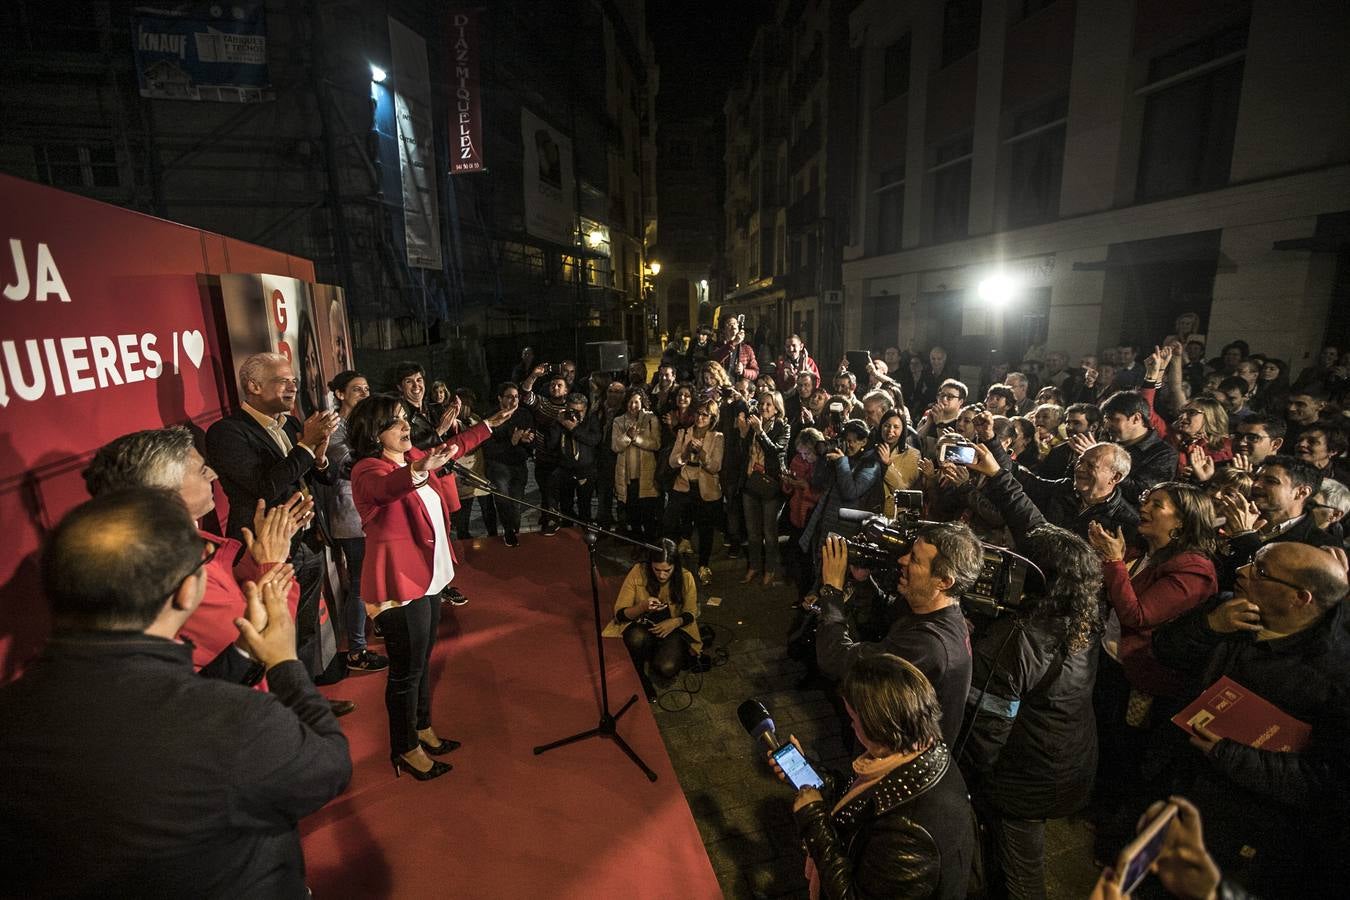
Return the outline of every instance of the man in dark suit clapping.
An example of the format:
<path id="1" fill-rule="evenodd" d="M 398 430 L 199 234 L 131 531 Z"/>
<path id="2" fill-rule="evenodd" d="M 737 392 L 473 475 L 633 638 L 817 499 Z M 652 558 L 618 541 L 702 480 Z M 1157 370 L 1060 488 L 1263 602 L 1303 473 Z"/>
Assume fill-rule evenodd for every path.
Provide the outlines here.
<path id="1" fill-rule="evenodd" d="M 298 491 L 308 496 L 310 480 L 326 484 L 335 483 L 326 458 L 328 439 L 339 421 L 335 412 L 315 412 L 302 425 L 291 413 L 299 389 L 290 360 L 278 353 L 260 353 L 247 358 L 239 369 L 240 409 L 212 425 L 206 433 L 207 461 L 219 476 L 228 501 L 229 511 L 226 536 L 242 541 L 242 529 L 250 524 L 260 498 L 268 508 L 284 502 Z M 302 592 L 296 616 L 300 658 L 313 676 L 318 676 L 327 664 L 316 644 L 323 565 L 315 527 L 308 527 L 294 536 L 290 559 Z"/>

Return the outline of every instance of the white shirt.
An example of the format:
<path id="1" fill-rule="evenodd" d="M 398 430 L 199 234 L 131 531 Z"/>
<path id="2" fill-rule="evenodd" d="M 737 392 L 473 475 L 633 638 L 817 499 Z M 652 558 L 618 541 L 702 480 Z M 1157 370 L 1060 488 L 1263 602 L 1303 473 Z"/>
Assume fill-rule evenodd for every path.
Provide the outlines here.
<path id="1" fill-rule="evenodd" d="M 415 489 L 417 495 L 424 505 L 432 523 L 435 534 L 431 583 L 423 593 L 424 596 L 435 596 L 451 582 L 454 576 L 453 558 L 450 549 L 450 541 L 446 527 L 442 499 L 437 491 L 426 481 Z"/>

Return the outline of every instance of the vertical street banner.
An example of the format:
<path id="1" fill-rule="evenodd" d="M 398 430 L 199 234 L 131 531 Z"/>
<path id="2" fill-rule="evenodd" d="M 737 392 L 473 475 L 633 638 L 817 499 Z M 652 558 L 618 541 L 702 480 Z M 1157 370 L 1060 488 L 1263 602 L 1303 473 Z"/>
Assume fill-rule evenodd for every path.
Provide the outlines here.
<path id="1" fill-rule="evenodd" d="M 391 17 L 389 23 L 393 75 L 394 99 L 404 215 L 407 261 L 410 266 L 440 270 L 442 265 L 438 199 L 434 158 L 434 138 L 430 80 L 425 42 L 421 36 Z"/>
<path id="2" fill-rule="evenodd" d="M 131 33 L 140 94 L 147 98 L 201 101 L 252 102 L 275 100 L 267 62 L 266 14 L 263 2 L 237 2 L 229 4 L 190 2 L 151 7 L 137 7 L 133 15 Z"/>
<path id="3" fill-rule="evenodd" d="M 576 218 L 571 139 L 528 110 L 522 107 L 523 166 L 522 171 L 526 232 L 532 235 L 558 244 L 571 245 L 575 243 Z"/>
<path id="4" fill-rule="evenodd" d="M 451 175 L 485 171 L 482 140 L 481 87 L 479 77 L 479 64 L 481 49 L 478 26 L 479 9 L 451 13 L 448 35 L 450 68 L 449 81 L 454 93 L 449 132 L 450 137 Z"/>

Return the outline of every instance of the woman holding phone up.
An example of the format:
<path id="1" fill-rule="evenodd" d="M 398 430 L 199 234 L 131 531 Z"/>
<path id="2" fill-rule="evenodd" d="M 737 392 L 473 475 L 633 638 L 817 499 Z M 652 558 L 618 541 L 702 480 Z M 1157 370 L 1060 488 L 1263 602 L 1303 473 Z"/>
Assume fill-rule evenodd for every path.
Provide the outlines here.
<path id="1" fill-rule="evenodd" d="M 361 401 L 353 410 L 348 423 L 349 445 L 356 461 L 351 474 L 353 498 L 366 535 L 366 558 L 362 573 L 361 596 L 385 637 L 390 667 L 384 696 L 389 719 L 390 759 L 397 775 L 407 771 L 420 781 L 443 776 L 452 766 L 430 759 L 458 748 L 458 741 L 440 739 L 430 720 L 430 658 L 440 621 L 440 593 L 454 578 L 456 565 L 450 539 L 452 514 L 461 507 L 454 479 L 438 477 L 437 470 L 470 452 L 490 436 L 492 427 L 505 423 L 511 412 L 504 410 L 426 451 L 414 449 L 404 406 L 398 397 L 380 394 Z"/>

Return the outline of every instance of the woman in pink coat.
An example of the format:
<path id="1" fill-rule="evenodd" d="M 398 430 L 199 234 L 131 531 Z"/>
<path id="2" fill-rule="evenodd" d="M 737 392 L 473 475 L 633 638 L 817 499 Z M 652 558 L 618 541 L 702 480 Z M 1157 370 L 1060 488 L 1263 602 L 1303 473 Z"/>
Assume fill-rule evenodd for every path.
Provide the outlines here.
<path id="1" fill-rule="evenodd" d="M 430 721 L 430 655 L 436 639 L 440 615 L 439 593 L 453 580 L 456 564 L 450 540 L 450 516 L 461 507 L 454 478 L 439 478 L 437 470 L 472 451 L 489 436 L 497 415 L 424 452 L 412 447 L 409 424 L 399 397 L 378 394 L 359 402 L 348 419 L 348 435 L 354 464 L 351 474 L 353 497 L 366 537 L 366 555 L 360 593 L 372 617 L 378 619 L 390 661 L 385 697 L 389 720 L 391 761 L 397 774 L 405 770 L 419 780 L 429 780 L 450 771 L 451 765 L 430 759 L 458 748 L 459 742 L 440 739 Z"/>

